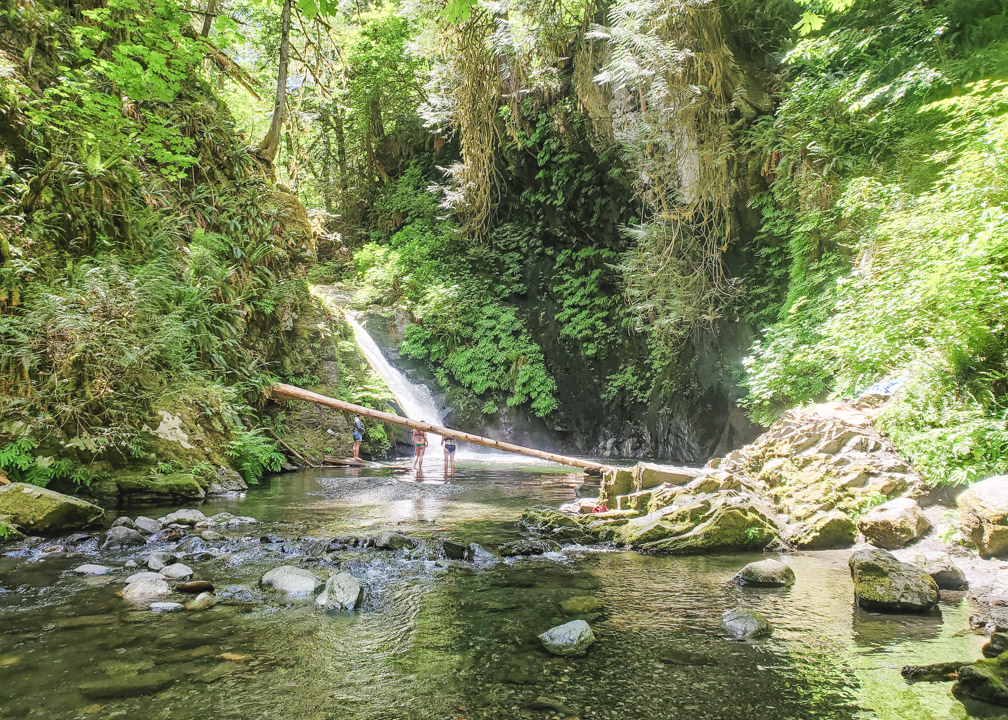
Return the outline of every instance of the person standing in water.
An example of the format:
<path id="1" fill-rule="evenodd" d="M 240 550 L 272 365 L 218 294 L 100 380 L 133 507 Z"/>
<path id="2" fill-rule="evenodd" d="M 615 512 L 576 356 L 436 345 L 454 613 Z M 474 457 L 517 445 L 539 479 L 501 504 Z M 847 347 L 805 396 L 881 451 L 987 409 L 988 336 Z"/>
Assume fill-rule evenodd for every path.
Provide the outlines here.
<path id="1" fill-rule="evenodd" d="M 427 444 L 427 437 L 425 431 L 414 429 L 412 435 L 413 442 L 415 449 L 415 457 L 413 465 L 414 469 L 422 473 L 422 468 L 424 455 Z"/>
<path id="2" fill-rule="evenodd" d="M 363 436 L 364 430 L 365 430 L 363 422 L 359 415 L 354 415 L 352 424 L 353 426 L 353 459 L 360 462 L 359 451 Z"/>
<path id="3" fill-rule="evenodd" d="M 441 442 L 444 453 L 444 471 L 446 475 L 454 476 L 455 472 L 455 460 L 456 444 L 454 439 L 445 437 L 443 437 Z"/>

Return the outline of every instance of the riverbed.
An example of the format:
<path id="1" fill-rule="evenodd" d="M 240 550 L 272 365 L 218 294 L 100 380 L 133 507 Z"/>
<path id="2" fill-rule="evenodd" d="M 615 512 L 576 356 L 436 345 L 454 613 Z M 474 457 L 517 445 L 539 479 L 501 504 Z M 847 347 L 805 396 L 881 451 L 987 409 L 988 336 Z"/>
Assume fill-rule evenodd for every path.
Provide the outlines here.
<path id="1" fill-rule="evenodd" d="M 531 504 L 556 506 L 592 489 L 579 487 L 584 476 L 546 466 L 463 465 L 449 483 L 433 462 L 421 483 L 405 465 L 288 474 L 265 481 L 241 497 L 211 499 L 199 508 L 208 516 L 223 511 L 256 518 L 260 524 L 227 529 L 190 563 L 199 577 L 215 583 L 219 604 L 205 611 L 161 614 L 130 606 L 119 597 L 131 558 L 140 564 L 151 547 L 109 552 L 97 550 L 97 538 L 50 539 L 5 546 L 0 557 L 0 718 L 78 718 L 340 720 L 573 717 L 598 719 L 869 718 L 920 720 L 970 717 L 945 683 L 907 685 L 899 675 L 901 665 L 978 659 L 984 638 L 968 632 L 969 600 L 948 598 L 933 616 L 879 616 L 855 609 L 846 552 L 810 552 L 785 556 L 798 578 L 790 589 L 738 588 L 729 582 L 736 571 L 759 554 L 664 558 L 574 545 L 541 556 L 475 563 L 445 560 L 436 552 L 442 539 L 486 547 L 527 536 L 515 520 Z M 309 601 L 291 601 L 257 585 L 262 573 L 281 564 L 301 565 L 324 577 L 343 569 L 361 580 L 367 592 L 357 613 L 324 613 Z M 562 659 L 544 653 L 535 636 L 576 616 L 590 621 L 598 640 L 584 658 Z M 776 630 L 767 641 L 742 642 L 729 638 L 719 623 L 724 609 L 749 607 L 767 616 Z M 419 547 L 394 552 L 350 547 L 330 553 L 331 537 L 368 537 L 391 529 L 421 540 Z M 89 561 L 115 567 L 109 575 L 79 578 L 70 570 Z M 143 507 L 122 514 L 159 517 L 176 508 Z M 970 707 L 978 715 L 1000 716 L 994 709 Z"/>

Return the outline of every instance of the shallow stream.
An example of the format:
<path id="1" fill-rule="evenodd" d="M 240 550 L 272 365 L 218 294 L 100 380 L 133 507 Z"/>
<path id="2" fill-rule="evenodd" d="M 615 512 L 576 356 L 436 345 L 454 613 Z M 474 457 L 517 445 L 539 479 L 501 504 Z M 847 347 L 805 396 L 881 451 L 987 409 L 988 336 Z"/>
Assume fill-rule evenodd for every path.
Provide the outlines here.
<path id="1" fill-rule="evenodd" d="M 870 718 L 922 720 L 969 717 L 946 683 L 906 685 L 899 673 L 901 665 L 978 658 L 984 638 L 968 633 L 969 601 L 945 602 L 934 616 L 878 616 L 856 610 L 844 551 L 789 555 L 798 582 L 790 590 L 737 588 L 728 581 L 753 555 L 658 557 L 575 547 L 557 553 L 482 566 L 435 558 L 439 538 L 490 545 L 526 536 L 514 521 L 528 504 L 557 505 L 574 497 L 582 476 L 545 467 L 461 466 L 453 484 L 430 472 L 423 484 L 397 467 L 317 471 L 281 476 L 251 489 L 244 498 L 214 499 L 199 508 L 207 515 L 223 511 L 255 517 L 262 524 L 231 529 L 210 545 L 220 557 L 186 563 L 216 585 L 220 603 L 207 611 L 164 614 L 133 608 L 116 595 L 130 571 L 121 566 L 130 557 L 141 562 L 151 548 L 99 553 L 96 538 L 26 542 L 0 554 L 0 718 L 284 719 L 577 718 L 715 720 L 767 718 Z M 291 602 L 256 585 L 264 571 L 281 564 L 302 564 L 324 577 L 341 567 L 363 580 L 368 592 L 358 614 L 324 614 L 310 602 Z M 576 616 L 590 620 L 598 640 L 584 659 L 559 659 L 544 653 L 535 635 Z M 770 640 L 746 643 L 729 639 L 719 625 L 722 611 L 739 605 L 759 610 L 776 628 Z M 391 528 L 428 541 L 413 551 L 344 550 L 331 555 L 325 542 L 332 537 L 374 535 Z M 116 566 L 111 575 L 83 578 L 68 572 L 86 561 Z M 138 508 L 128 513 L 160 517 L 173 508 Z"/>

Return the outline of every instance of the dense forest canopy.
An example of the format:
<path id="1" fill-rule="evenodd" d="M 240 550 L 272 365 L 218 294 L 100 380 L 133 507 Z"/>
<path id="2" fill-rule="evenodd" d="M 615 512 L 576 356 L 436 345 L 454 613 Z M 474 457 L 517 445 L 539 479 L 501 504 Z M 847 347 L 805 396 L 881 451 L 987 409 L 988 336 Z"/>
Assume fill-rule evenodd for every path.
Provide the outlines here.
<path id="1" fill-rule="evenodd" d="M 323 342 L 311 318 L 307 282 L 351 282 L 357 307 L 405 319 L 399 350 L 430 369 L 462 423 L 499 419 L 508 410 L 526 410 L 548 429 L 598 434 L 600 424 L 659 412 L 673 398 L 689 398 L 691 409 L 712 405 L 710 387 L 764 425 L 794 403 L 851 396 L 888 377 L 903 389 L 879 423 L 929 481 L 964 483 L 1004 469 L 1008 463 L 1008 286 L 1008 5 L 1002 0 L 612 0 L 332 2 L 325 0 L 103 0 L 77 5 L 9 0 L 0 14 L 0 388 L 4 404 L 0 468 L 41 481 L 64 476 L 86 483 L 95 458 L 114 465 L 151 454 L 137 430 L 186 395 L 202 398 L 195 412 L 253 477 L 275 462 L 275 445 L 255 428 L 265 420 L 259 388 L 277 376 L 310 384 L 316 371 L 306 358 Z M 339 380 L 345 396 L 378 403 L 380 394 L 351 372 Z M 711 445 L 671 452 L 693 461 L 710 454 Z"/>

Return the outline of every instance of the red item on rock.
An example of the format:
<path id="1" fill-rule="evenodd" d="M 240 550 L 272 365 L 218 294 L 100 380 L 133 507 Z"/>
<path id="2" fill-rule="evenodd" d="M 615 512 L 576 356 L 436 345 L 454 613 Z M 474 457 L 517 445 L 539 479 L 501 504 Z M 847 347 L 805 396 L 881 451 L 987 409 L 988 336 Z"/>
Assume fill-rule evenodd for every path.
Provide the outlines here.
<path id="1" fill-rule="evenodd" d="M 603 503 L 592 508 L 592 513 L 597 513 L 608 512 L 608 508 Z"/>

